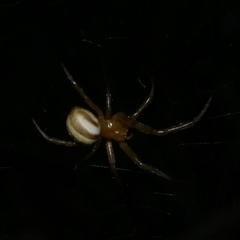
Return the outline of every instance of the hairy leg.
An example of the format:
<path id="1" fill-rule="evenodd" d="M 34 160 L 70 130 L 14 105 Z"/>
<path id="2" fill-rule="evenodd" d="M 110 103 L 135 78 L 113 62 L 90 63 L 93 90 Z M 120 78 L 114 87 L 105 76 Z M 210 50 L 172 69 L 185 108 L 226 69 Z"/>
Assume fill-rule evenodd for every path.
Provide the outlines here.
<path id="1" fill-rule="evenodd" d="M 90 98 L 86 95 L 82 88 L 78 85 L 72 76 L 68 71 L 62 62 L 61 64 L 65 73 L 70 81 L 74 87 L 80 94 L 84 99 L 85 101 L 89 106 L 90 107 L 95 111 L 97 112 L 99 118 L 104 118 L 103 112 L 100 109 L 96 104 L 92 102 Z"/>
<path id="2" fill-rule="evenodd" d="M 90 158 L 94 155 L 98 148 L 101 142 L 101 135 L 98 140 L 94 143 L 93 144 L 91 151 L 85 156 L 83 160 L 85 161 L 86 160 Z"/>
<path id="3" fill-rule="evenodd" d="M 75 146 L 77 146 L 77 143 L 72 141 L 67 141 L 54 138 L 49 137 L 45 132 L 41 130 L 37 123 L 36 123 L 34 119 L 32 119 L 33 122 L 35 126 L 40 133 L 46 141 L 47 141 L 54 144 L 58 145 L 62 145 L 70 147 Z"/>
<path id="4" fill-rule="evenodd" d="M 107 84 L 107 88 L 106 99 L 106 120 L 109 120 L 111 117 L 111 94 L 109 88 L 109 84 Z"/>
<path id="5" fill-rule="evenodd" d="M 106 140 L 106 147 L 109 163 L 110 168 L 116 178 L 116 179 L 119 184 L 121 184 L 120 179 L 118 173 L 116 169 L 116 162 L 114 153 L 112 145 L 112 141 L 110 140 Z"/>
<path id="6" fill-rule="evenodd" d="M 130 115 L 130 119 L 136 119 L 141 113 L 150 103 L 152 100 L 154 93 L 154 81 L 152 77 L 151 82 L 151 89 L 150 93 L 146 99 L 145 100 L 134 113 Z"/>
<path id="7" fill-rule="evenodd" d="M 87 160 L 93 156 L 97 150 L 101 142 L 101 137 L 99 137 L 99 138 L 93 145 L 91 150 L 83 159 L 83 161 Z M 78 170 L 77 169 L 79 163 L 77 163 L 74 168 L 74 170 Z"/>
<path id="8" fill-rule="evenodd" d="M 191 127 L 197 123 L 203 116 L 207 110 L 210 104 L 212 97 L 210 97 L 208 101 L 200 113 L 195 117 L 192 120 L 181 123 L 177 125 L 172 126 L 167 128 L 158 130 L 150 128 L 150 127 L 139 122 L 135 122 L 133 126 L 133 128 L 134 128 L 144 133 L 152 135 L 162 136 L 166 135 L 170 133 L 177 132 Z"/>
<path id="9" fill-rule="evenodd" d="M 119 145 L 120 147 L 130 158 L 138 167 L 146 171 L 148 171 L 163 178 L 168 180 L 172 180 L 173 179 L 161 171 L 156 168 L 155 168 L 151 166 L 141 162 L 138 157 L 134 152 L 128 145 L 126 142 L 119 142 Z"/>

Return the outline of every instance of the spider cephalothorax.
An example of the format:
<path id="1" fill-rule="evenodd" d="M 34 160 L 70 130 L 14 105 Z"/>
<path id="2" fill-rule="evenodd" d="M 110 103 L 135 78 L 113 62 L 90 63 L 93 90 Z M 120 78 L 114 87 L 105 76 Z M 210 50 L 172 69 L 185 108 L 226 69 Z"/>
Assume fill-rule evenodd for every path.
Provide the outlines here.
<path id="1" fill-rule="evenodd" d="M 100 120 L 101 131 L 101 135 L 106 138 L 109 139 L 111 139 L 119 142 L 120 141 L 125 141 L 127 138 L 128 133 L 129 129 L 132 125 L 132 120 L 125 114 L 121 112 L 114 115 L 113 115 L 111 119 L 107 120 L 104 119 L 103 121 Z"/>
<path id="2" fill-rule="evenodd" d="M 93 146 L 91 152 L 84 159 L 88 158 L 94 154 L 97 149 L 102 137 L 106 138 L 106 148 L 110 167 L 117 178 L 116 163 L 112 145 L 112 140 L 117 141 L 120 147 L 130 158 L 137 166 L 141 168 L 166 179 L 172 179 L 161 171 L 151 166 L 141 162 L 138 157 L 128 145 L 125 141 L 129 138 L 128 133 L 129 129 L 134 128 L 144 133 L 154 135 L 161 136 L 189 128 L 199 121 L 210 105 L 211 97 L 210 98 L 200 113 L 191 120 L 164 129 L 156 130 L 137 121 L 137 118 L 140 114 L 149 104 L 153 98 L 154 86 L 153 79 L 151 90 L 149 95 L 146 99 L 134 113 L 129 116 L 124 113 L 120 112 L 112 116 L 111 115 L 111 95 L 108 89 L 107 91 L 106 98 L 107 109 L 105 115 L 96 104 L 92 102 L 90 98 L 86 95 L 80 86 L 76 82 L 62 63 L 61 64 L 68 78 L 74 87 L 80 94 L 86 102 L 97 114 L 97 117 L 89 111 L 85 109 L 78 107 L 73 108 L 68 115 L 66 123 L 69 134 L 73 137 L 74 141 L 67 141 L 48 137 L 40 128 L 34 120 L 33 121 L 36 127 L 43 137 L 46 140 L 55 144 L 70 146 L 77 146 L 77 143 L 92 144 Z"/>

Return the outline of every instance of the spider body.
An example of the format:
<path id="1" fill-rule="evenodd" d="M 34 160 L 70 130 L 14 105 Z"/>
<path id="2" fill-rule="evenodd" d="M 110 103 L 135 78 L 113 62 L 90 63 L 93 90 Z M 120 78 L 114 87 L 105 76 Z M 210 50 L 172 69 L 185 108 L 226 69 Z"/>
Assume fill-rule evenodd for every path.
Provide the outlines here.
<path id="1" fill-rule="evenodd" d="M 72 109 L 67 118 L 66 124 L 68 132 L 76 141 L 81 142 L 87 144 L 91 144 L 98 140 L 100 134 L 100 130 L 101 128 L 98 120 L 92 113 L 85 109 L 78 107 L 76 107 Z"/>
<path id="2" fill-rule="evenodd" d="M 62 63 L 61 64 L 64 71 L 74 88 L 78 91 L 90 108 L 96 112 L 97 116 L 96 116 L 89 111 L 85 109 L 78 107 L 73 108 L 68 115 L 66 123 L 69 134 L 73 137 L 74 141 L 67 141 L 49 137 L 44 131 L 43 132 L 33 118 L 33 122 L 36 127 L 45 140 L 52 143 L 70 147 L 77 146 L 77 143 L 92 144 L 93 146 L 91 152 L 84 158 L 86 159 L 92 156 L 96 151 L 103 136 L 106 140 L 106 148 L 109 161 L 109 166 L 119 182 L 119 180 L 116 168 L 116 162 L 112 145 L 112 140 L 117 141 L 120 147 L 138 167 L 164 178 L 170 180 L 171 178 L 160 170 L 142 162 L 126 142 L 129 138 L 128 133 L 129 133 L 129 129 L 134 128 L 146 134 L 161 136 L 189 128 L 199 121 L 209 107 L 211 100 L 211 96 L 200 113 L 191 120 L 163 129 L 157 130 L 152 128 L 137 121 L 137 118 L 141 113 L 149 104 L 153 98 L 154 86 L 153 79 L 151 90 L 149 95 L 136 111 L 129 116 L 122 112 L 111 115 L 111 95 L 107 87 L 106 102 L 107 107 L 105 115 L 100 109 L 85 93 L 81 87 L 76 82 Z"/>
<path id="3" fill-rule="evenodd" d="M 107 139 L 111 139 L 119 142 L 121 141 L 125 141 L 127 138 L 128 133 L 129 129 L 131 126 L 131 121 L 126 114 L 125 114 L 121 112 L 114 115 L 113 115 L 111 119 L 107 120 L 106 119 L 100 120 L 101 131 L 101 135 Z"/>

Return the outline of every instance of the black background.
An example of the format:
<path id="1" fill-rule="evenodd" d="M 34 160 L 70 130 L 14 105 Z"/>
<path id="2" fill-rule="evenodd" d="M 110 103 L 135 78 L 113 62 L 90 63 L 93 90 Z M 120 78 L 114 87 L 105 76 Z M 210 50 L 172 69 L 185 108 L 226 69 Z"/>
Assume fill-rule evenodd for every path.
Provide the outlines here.
<path id="1" fill-rule="evenodd" d="M 83 1 L 20 0 L 20 1 L 0 1 L 0 40 L 1 126 L 0 193 L 0 239 L 174 239 L 240 239 L 239 153 L 240 145 L 240 94 L 240 5 L 237 0 L 213 1 L 159 1 L 135 0 Z M 177 181 L 168 181 L 139 170 L 114 142 L 114 148 L 123 189 L 120 189 L 109 170 L 104 141 L 95 155 L 86 162 L 81 161 L 90 150 L 87 146 L 70 148 L 53 145 L 43 140 L 31 121 L 32 116 L 49 136 L 70 140 L 64 123 L 71 107 L 78 105 L 88 108 L 84 101 L 72 87 L 60 66 L 61 60 L 91 98 L 105 112 L 106 81 L 109 81 L 112 95 L 113 112 L 123 111 L 130 115 L 149 94 L 151 76 L 155 79 L 155 94 L 152 102 L 139 119 L 150 126 L 161 129 L 192 118 L 198 114 L 210 96 L 214 97 L 204 118 L 193 127 L 184 131 L 163 137 L 148 136 L 135 131 L 129 144 L 143 161 L 156 167 L 173 177 Z M 73 167 L 79 162 L 77 172 Z"/>

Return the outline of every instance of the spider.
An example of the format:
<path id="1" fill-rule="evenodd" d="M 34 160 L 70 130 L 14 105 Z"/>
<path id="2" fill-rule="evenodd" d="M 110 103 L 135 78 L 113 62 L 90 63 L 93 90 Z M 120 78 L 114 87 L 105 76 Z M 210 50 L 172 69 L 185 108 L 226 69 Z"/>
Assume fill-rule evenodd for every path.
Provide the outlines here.
<path id="1" fill-rule="evenodd" d="M 111 95 L 109 90 L 107 87 L 106 102 L 106 111 L 105 116 L 101 109 L 88 97 L 80 86 L 76 82 L 62 62 L 61 65 L 67 77 L 73 86 L 84 99 L 88 106 L 97 113 L 97 117 L 87 110 L 80 107 L 74 107 L 70 112 L 66 120 L 66 124 L 69 135 L 73 138 L 73 141 L 67 141 L 50 137 L 40 128 L 34 119 L 32 119 L 34 124 L 44 139 L 51 143 L 62 145 L 69 147 L 76 146 L 81 143 L 92 145 L 92 148 L 90 152 L 84 159 L 90 158 L 96 151 L 103 136 L 106 140 L 106 149 L 110 167 L 117 180 L 118 176 L 116 168 L 116 162 L 112 144 L 113 140 L 117 141 L 120 147 L 126 154 L 138 167 L 168 180 L 173 179 L 158 169 L 151 166 L 140 161 L 139 157 L 135 153 L 126 142 L 129 138 L 128 132 L 130 128 L 134 128 L 143 133 L 158 136 L 162 136 L 189 128 L 198 122 L 206 112 L 210 104 L 212 96 L 211 96 L 200 113 L 191 120 L 164 129 L 156 130 L 136 120 L 142 112 L 151 102 L 154 94 L 154 82 L 152 78 L 150 93 L 145 100 L 134 113 L 129 116 L 122 112 L 119 112 L 113 115 L 111 113 Z"/>

